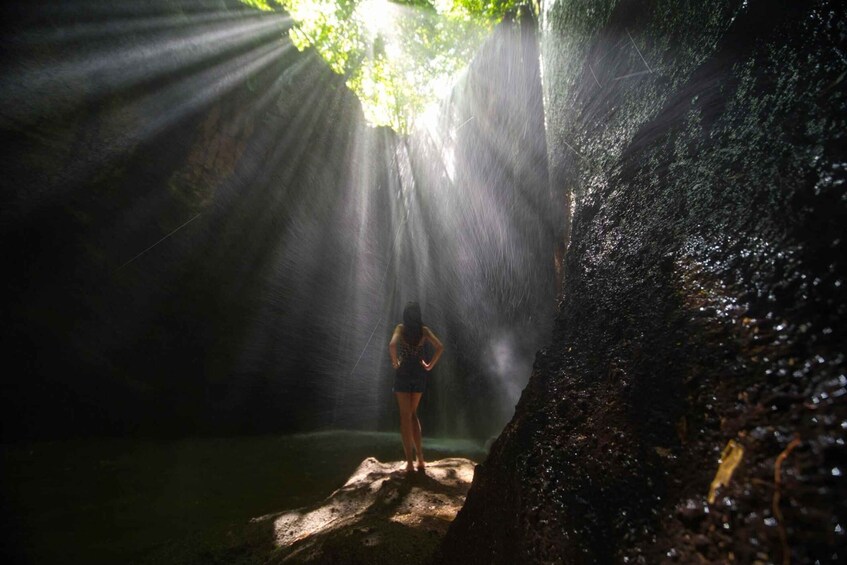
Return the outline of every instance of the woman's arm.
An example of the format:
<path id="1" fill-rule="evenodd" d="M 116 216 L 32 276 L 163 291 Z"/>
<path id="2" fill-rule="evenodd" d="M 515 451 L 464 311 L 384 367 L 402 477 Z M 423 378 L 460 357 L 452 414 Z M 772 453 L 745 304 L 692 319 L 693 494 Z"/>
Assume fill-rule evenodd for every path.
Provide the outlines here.
<path id="1" fill-rule="evenodd" d="M 399 368 L 400 363 L 397 354 L 397 343 L 401 337 L 402 329 L 402 323 L 396 326 L 389 344 L 389 351 L 393 368 L 395 369 Z"/>
<path id="2" fill-rule="evenodd" d="M 423 334 L 426 340 L 430 342 L 434 347 L 435 351 L 429 363 L 422 361 L 423 367 L 428 371 L 432 370 L 442 355 L 444 348 L 442 343 L 428 327 L 424 326 L 423 329 Z"/>

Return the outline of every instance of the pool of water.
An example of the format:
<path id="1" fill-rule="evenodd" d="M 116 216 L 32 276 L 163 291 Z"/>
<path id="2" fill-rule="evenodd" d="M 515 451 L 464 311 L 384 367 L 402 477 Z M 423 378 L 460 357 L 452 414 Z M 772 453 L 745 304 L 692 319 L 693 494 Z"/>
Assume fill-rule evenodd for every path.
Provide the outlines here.
<path id="1" fill-rule="evenodd" d="M 386 462 L 403 459 L 399 433 L 329 431 L 285 436 L 186 439 L 166 441 L 117 439 L 40 443 L 3 447 L 3 497 L 4 563 L 116 563 L 162 561 L 162 556 L 173 562 L 195 561 L 209 545 L 243 527 L 253 517 L 317 502 L 340 486 L 367 455 Z M 468 440 L 425 439 L 424 447 L 428 460 L 457 455 L 479 462 L 486 453 L 481 445 Z"/>

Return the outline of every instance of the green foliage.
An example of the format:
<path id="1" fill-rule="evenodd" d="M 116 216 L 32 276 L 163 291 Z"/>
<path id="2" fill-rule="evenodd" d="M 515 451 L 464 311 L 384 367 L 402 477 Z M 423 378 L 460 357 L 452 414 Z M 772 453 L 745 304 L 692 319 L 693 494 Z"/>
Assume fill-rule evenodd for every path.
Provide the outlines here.
<path id="1" fill-rule="evenodd" d="M 491 18 L 502 18 L 503 15 L 520 4 L 520 3 L 513 0 L 454 0 L 454 4 L 462 7 L 467 13 L 484 16 Z"/>
<path id="2" fill-rule="evenodd" d="M 407 133 L 426 108 L 448 93 L 454 77 L 468 64 L 488 33 L 504 14 L 518 5 L 518 0 L 313 0 L 241 0 L 259 9 L 269 9 L 271 2 L 276 2 L 288 12 L 296 23 L 289 31 L 290 40 L 299 49 L 314 48 L 335 72 L 346 77 L 348 86 L 361 100 L 366 119 L 373 126 L 391 126 L 396 132 Z"/>
<path id="3" fill-rule="evenodd" d="M 274 10 L 274 6 L 275 2 L 272 0 L 240 0 L 245 4 L 263 11 L 270 11 Z"/>

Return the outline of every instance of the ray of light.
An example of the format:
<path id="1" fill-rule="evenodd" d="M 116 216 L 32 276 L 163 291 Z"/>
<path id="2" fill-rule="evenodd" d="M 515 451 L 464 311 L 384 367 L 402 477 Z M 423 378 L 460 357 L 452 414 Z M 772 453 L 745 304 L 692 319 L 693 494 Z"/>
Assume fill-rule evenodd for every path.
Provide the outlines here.
<path id="1" fill-rule="evenodd" d="M 142 256 L 179 231 L 200 216 L 199 213 L 194 216 L 173 230 L 156 242 L 136 255 L 116 269 L 115 272 L 119 271 Z"/>
<path id="2" fill-rule="evenodd" d="M 47 66 L 41 65 L 31 68 L 24 66 L 0 76 L 0 89 L 8 99 L 0 114 L 4 121 L 20 124 L 28 123 L 43 115 L 54 115 L 58 112 L 71 110 L 78 101 L 61 95 L 63 85 L 86 84 L 96 77 L 96 95 L 102 97 L 109 96 L 118 90 L 130 88 L 168 76 L 176 76 L 222 58 L 234 57 L 259 42 L 267 42 L 275 39 L 288 19 L 281 14 L 249 17 L 244 21 L 216 21 L 212 24 L 196 25 L 145 38 L 140 41 L 95 42 L 92 48 L 75 50 L 59 59 L 56 64 Z"/>

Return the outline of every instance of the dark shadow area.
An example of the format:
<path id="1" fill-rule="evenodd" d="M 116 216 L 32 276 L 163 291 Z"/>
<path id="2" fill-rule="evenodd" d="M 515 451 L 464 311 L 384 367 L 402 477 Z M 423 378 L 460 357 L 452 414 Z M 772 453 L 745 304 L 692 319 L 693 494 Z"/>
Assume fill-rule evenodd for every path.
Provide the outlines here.
<path id="1" fill-rule="evenodd" d="M 844 10 L 833 3 L 733 2 L 670 8 L 657 1 L 558 3 L 549 9 L 541 37 L 551 182 L 572 217 L 562 235 L 563 279 L 552 343 L 538 354 L 532 376 L 511 421 L 494 445 L 442 547 L 441 562 L 731 562 L 835 562 L 845 554 L 843 485 L 839 478 L 845 451 L 839 427 L 845 417 L 844 296 L 843 224 L 846 219 L 843 127 L 847 114 L 838 44 L 844 33 Z M 740 465 L 709 501 L 709 492 L 729 441 L 743 449 Z"/>

